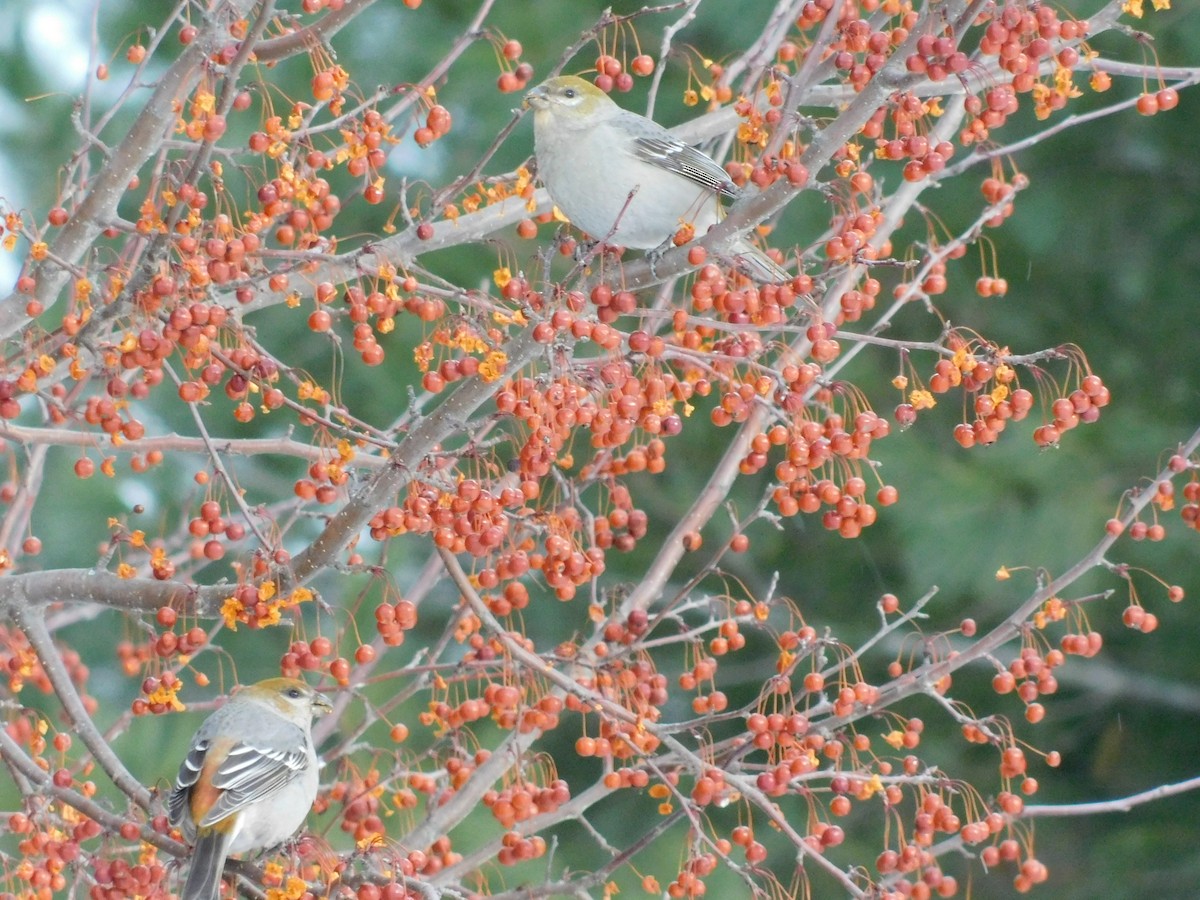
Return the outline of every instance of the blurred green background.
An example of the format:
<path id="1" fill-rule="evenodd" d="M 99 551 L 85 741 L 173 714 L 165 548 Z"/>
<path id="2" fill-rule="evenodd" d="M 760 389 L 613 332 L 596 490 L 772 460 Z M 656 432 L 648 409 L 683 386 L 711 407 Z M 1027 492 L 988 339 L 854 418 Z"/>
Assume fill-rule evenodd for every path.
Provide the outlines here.
<path id="1" fill-rule="evenodd" d="M 951 288 L 937 305 L 952 320 L 1020 353 L 1072 342 L 1081 347 L 1114 396 L 1098 423 L 1069 433 L 1058 450 L 1038 451 L 1029 436 L 1034 422 L 1012 427 L 996 447 L 961 451 L 950 435 L 962 412 L 946 401 L 910 430 L 875 445 L 883 476 L 902 496 L 859 541 L 844 542 L 807 517 L 751 529 L 752 552 L 725 560 L 726 570 L 760 593 L 779 572 L 778 592 L 793 597 L 808 621 L 851 642 L 875 630 L 877 595 L 892 590 L 907 604 L 937 585 L 928 629 L 945 628 L 970 615 L 986 628 L 1026 595 L 1033 580 L 1028 571 L 1003 584 L 992 577 L 1001 565 L 1060 572 L 1094 543 L 1125 489 L 1153 471 L 1200 422 L 1196 286 L 1200 281 L 1200 91 L 1190 90 L 1170 114 L 1145 119 L 1131 112 L 1067 130 L 1015 158 L 1032 182 L 1007 224 L 989 233 L 1010 286 L 1007 298 L 983 300 L 974 294 L 974 251 L 951 271 Z M 1106 635 L 1102 656 L 1068 663 L 1044 724 L 1021 732 L 1039 748 L 1064 754 L 1060 772 L 1039 769 L 1038 804 L 1114 798 L 1200 773 L 1200 689 L 1198 540 L 1170 513 L 1165 543 L 1119 544 L 1113 558 L 1185 586 L 1189 599 L 1172 607 L 1148 576 L 1135 583 L 1162 626 L 1148 637 L 1122 628 L 1123 584 L 1094 574 L 1076 592 L 1116 588 L 1112 601 L 1088 606 L 1093 627 Z M 92 101 L 102 108 L 124 87 L 124 48 L 147 23 L 147 4 L 107 0 L 100 4 L 98 58 L 87 59 L 91 1 L 0 4 L 0 198 L 40 219 L 57 200 L 58 168 L 78 144 L 69 119 L 72 105 L 96 61 L 109 62 L 114 73 Z M 1200 893 L 1200 815 L 1194 795 L 1183 795 L 1118 815 L 1041 822 L 1037 830 L 1037 854 L 1052 870 L 1048 886 L 1060 900 L 1102 897 L 1193 897 Z M 49 479 L 35 529 L 45 542 L 44 566 L 90 566 L 109 517 L 146 505 L 139 528 L 172 521 L 187 507 L 190 464 L 169 462 L 145 488 L 118 488 L 108 480 Z M 335 39 L 338 60 L 363 87 L 416 81 L 431 67 L 473 14 L 470 4 L 427 1 L 415 12 L 396 2 L 380 2 Z M 483 41 L 469 50 L 438 94 L 456 121 L 450 137 L 421 152 L 409 140 L 392 152 L 392 172 L 442 185 L 475 162 L 520 101 L 496 91 L 494 51 Z M 521 41 L 539 77 L 607 4 L 598 0 L 499 2 L 487 25 Z M 668 450 L 677 465 L 637 486 L 654 527 L 669 528 L 698 487 L 717 440 Z M 755 33 L 770 4 L 709 0 L 681 40 L 716 60 L 736 53 Z M 117 747 L 146 782 L 170 775 L 197 716 L 135 722 Z M 377 379 L 413 377 L 405 330 L 397 329 L 383 371 L 349 365 L 343 384 L 365 418 L 381 425 L 395 419 L 403 390 L 379 391 Z M 995 784 L 995 752 L 966 746 L 930 703 L 901 710 L 927 721 L 926 758 L 977 784 Z M 123 625 L 105 619 L 64 633 L 84 652 L 106 711 L 127 709 L 135 685 L 106 668 Z M 1144 21 L 1162 65 L 1200 65 L 1200 7 L 1181 3 Z M 966 225 L 977 213 L 984 167 L 923 198 L 952 229 Z M 897 369 L 894 353 L 866 352 L 846 371 L 884 414 L 898 401 L 888 381 Z M 1019 701 L 993 697 L 983 668 L 955 679 L 957 698 L 1021 719 Z M 223 636 L 244 681 L 274 673 L 276 652 L 253 651 L 255 635 Z M 299 471 L 246 464 L 240 469 L 261 499 L 289 489 Z M 667 125 L 689 117 L 677 98 L 685 79 L 684 60 L 673 60 L 655 115 Z M 485 279 L 496 263 L 493 252 L 455 251 L 428 263 Z M 507 172 L 530 154 L 531 130 L 525 124 L 499 149 L 486 174 Z M 384 213 L 355 202 L 340 221 L 345 232 L 379 231 Z M 396 541 L 387 560 L 402 588 L 412 578 L 420 548 Z M 258 320 L 274 347 L 292 340 L 299 320 L 274 311 Z M 331 371 L 332 353 L 317 341 L 306 341 L 291 360 L 318 373 Z M 305 59 L 282 64 L 272 77 L 299 96 L 312 73 Z M 982 879 L 975 875 L 971 897 L 1012 897 L 1010 874 Z M 812 240 L 820 226 L 788 211 L 778 240 Z M 610 559 L 611 581 L 634 576 L 650 549 Z M 656 56 L 663 18 L 645 18 L 637 25 L 644 47 Z M 1132 61 L 1143 56 L 1131 40 L 1106 38 L 1098 45 Z M 187 428 L 181 414 L 158 408 L 152 428 Z M 7 291 L 19 253 L 0 256 L 0 289 Z M 748 510 L 766 482 L 749 478 L 738 496 Z M 933 336 L 932 325 L 916 316 L 900 321 L 919 339 Z M 1014 139 L 1036 126 L 1023 117 L 999 137 Z M 586 866 L 585 851 L 561 847 L 564 860 Z M 584 70 L 595 56 L 588 47 L 566 68 Z M 645 91 L 641 83 L 622 103 L 638 110 Z M 55 452 L 51 463 L 66 473 L 74 456 Z M 732 663 L 724 677 L 762 678 Z M 1141 86 L 1118 81 L 1113 91 L 1131 97 Z M 442 624 L 432 613 L 421 632 L 433 636 Z M 899 179 L 899 169 L 875 168 L 876 178 Z M 1094 13 L 1094 4 L 1067 4 L 1076 15 Z M 923 226 L 910 221 L 906 237 L 919 240 Z M 590 770 L 581 762 L 572 780 L 582 784 Z M 269 418 L 246 431 L 271 433 Z M 866 677 L 882 680 L 885 658 Z M 1073 110 L 1096 106 L 1088 95 Z M 639 7 L 619 1 L 618 14 Z"/>

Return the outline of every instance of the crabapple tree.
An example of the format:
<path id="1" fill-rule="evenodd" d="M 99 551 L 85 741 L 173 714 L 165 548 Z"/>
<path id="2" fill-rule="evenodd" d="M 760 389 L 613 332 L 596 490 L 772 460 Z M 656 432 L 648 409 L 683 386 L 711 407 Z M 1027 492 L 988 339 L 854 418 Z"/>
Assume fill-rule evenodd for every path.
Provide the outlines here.
<path id="1" fill-rule="evenodd" d="M 1197 786 L 1148 772 L 1147 794 L 1069 806 L 1043 801 L 1066 756 L 1046 740 L 1061 682 L 1104 663 L 1106 635 L 1151 631 L 1184 600 L 1186 575 L 1126 561 L 1139 542 L 1194 544 L 1200 523 L 1199 431 L 1140 443 L 1142 466 L 1096 483 L 1108 514 L 1065 500 L 1052 510 L 1065 546 L 972 575 L 987 615 L 965 616 L 938 593 L 935 561 L 916 591 L 875 578 L 823 580 L 906 515 L 939 530 L 938 501 L 892 474 L 888 448 L 926 436 L 917 464 L 927 472 L 971 469 L 1006 445 L 1017 468 L 1074 455 L 1120 403 L 1084 326 L 1026 345 L 1025 302 L 997 238 L 1042 186 L 1021 159 L 1095 123 L 1171 114 L 1200 69 L 1158 58 L 1150 33 L 1171 14 L 1167 0 L 775 0 L 667 0 L 659 5 L 341 0 L 192 0 L 134 5 L 95 0 L 86 76 L 61 117 L 71 136 L 41 197 L 3 204 L 1 241 L 14 278 L 0 307 L 0 658 L 5 676 L 0 753 L 12 784 L 0 785 L 0 889 L 5 897 L 162 897 L 177 890 L 187 848 L 165 822 L 162 793 L 196 717 L 237 682 L 277 674 L 308 678 L 328 691 L 336 712 L 318 723 L 323 783 L 308 829 L 290 849 L 228 864 L 225 892 L 275 899 L 589 896 L 926 898 L 1024 893 L 1055 877 L 1037 839 L 1064 824 L 1037 819 L 1130 807 Z M 719 158 L 740 194 L 708 234 L 682 235 L 654 263 L 574 231 L 539 188 L 520 97 L 543 77 L 575 72 Z M 722 250 L 746 232 L 792 276 L 781 284 L 754 284 Z M 980 509 L 961 539 L 988 542 L 993 525 Z M 810 595 L 815 583 L 838 586 L 832 604 Z"/>

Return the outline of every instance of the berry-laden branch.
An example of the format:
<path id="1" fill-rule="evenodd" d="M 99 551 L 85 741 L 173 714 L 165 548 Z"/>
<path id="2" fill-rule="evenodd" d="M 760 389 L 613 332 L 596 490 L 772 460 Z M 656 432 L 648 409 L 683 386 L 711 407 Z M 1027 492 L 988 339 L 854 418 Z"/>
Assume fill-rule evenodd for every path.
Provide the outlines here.
<path id="1" fill-rule="evenodd" d="M 1036 613 L 1055 601 L 1086 574 L 1098 567 L 1110 567 L 1107 555 L 1128 526 L 1138 520 L 1142 511 L 1158 500 L 1158 485 L 1171 483 L 1178 474 L 1178 466 L 1169 462 L 1151 481 L 1148 488 L 1136 492 L 1129 501 L 1123 515 L 1088 552 L 1061 574 L 1043 584 L 1006 617 L 1004 622 L 987 633 L 976 638 L 969 646 L 943 659 L 933 660 L 915 668 L 895 680 L 880 692 L 877 703 L 882 707 L 889 707 L 904 697 L 933 689 L 948 676 L 970 663 L 990 657 L 1006 644 L 1027 632 Z M 1200 451 L 1200 429 L 1180 446 L 1179 457 L 1186 458 Z M 864 708 L 848 717 L 831 720 L 831 728 L 847 724 L 871 713 Z"/>
<path id="2" fill-rule="evenodd" d="M 130 772 L 116 755 L 95 726 L 77 690 L 45 623 L 43 610 L 31 604 L 18 611 L 14 618 L 36 653 L 47 678 L 52 686 L 74 732 L 79 735 L 93 757 L 117 787 L 142 808 L 148 808 L 151 795 Z"/>
<path id="3" fill-rule="evenodd" d="M 491 614 L 454 557 L 443 549 L 438 551 L 454 582 L 490 632 L 500 640 L 508 654 L 523 667 L 544 676 L 566 694 L 576 697 L 592 711 L 619 722 L 635 724 L 639 731 L 645 730 L 671 752 L 672 762 L 681 762 L 698 773 L 709 770 L 706 761 L 669 734 L 658 730 L 652 722 L 643 719 L 591 690 L 582 690 L 579 683 L 567 676 L 559 673 L 541 658 L 525 649 Z M 810 856 L 810 847 L 775 808 L 775 804 L 748 782 L 741 779 L 734 781 L 731 773 L 730 778 L 751 801 L 763 811 L 779 830 L 790 838 L 801 858 Z M 812 855 L 811 862 L 835 877 L 851 896 L 865 896 L 853 882 L 819 855 Z M 482 767 L 476 775 L 483 775 Z"/>

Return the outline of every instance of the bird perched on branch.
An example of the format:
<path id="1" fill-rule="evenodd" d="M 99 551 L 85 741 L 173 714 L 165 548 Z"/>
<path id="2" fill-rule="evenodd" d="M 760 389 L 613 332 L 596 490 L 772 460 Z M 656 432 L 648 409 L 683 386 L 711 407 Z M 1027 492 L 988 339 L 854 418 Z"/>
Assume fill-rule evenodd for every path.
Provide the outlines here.
<path id="1" fill-rule="evenodd" d="M 311 734 L 312 718 L 331 709 L 329 702 L 303 681 L 287 678 L 273 678 L 236 690 L 230 700 L 206 719 L 193 738 L 168 799 L 169 820 L 194 846 L 190 870 L 180 900 L 217 900 L 224 863 L 229 854 L 263 850 L 285 842 L 300 828 L 315 799 L 319 781 L 318 764 Z"/>
<path id="2" fill-rule="evenodd" d="M 576 76 L 557 76 L 549 79 L 526 94 L 525 104 L 534 110 L 535 152 L 539 174 L 554 204 L 577 226 L 595 238 L 636 249 L 655 250 L 667 246 L 682 228 L 692 227 L 697 238 L 722 219 L 721 197 L 734 198 L 740 193 L 723 168 L 705 154 L 673 137 L 667 130 L 650 119 L 622 108 L 596 86 Z M 743 236 L 735 240 L 729 250 L 745 272 L 757 281 L 779 283 L 792 277 Z"/>

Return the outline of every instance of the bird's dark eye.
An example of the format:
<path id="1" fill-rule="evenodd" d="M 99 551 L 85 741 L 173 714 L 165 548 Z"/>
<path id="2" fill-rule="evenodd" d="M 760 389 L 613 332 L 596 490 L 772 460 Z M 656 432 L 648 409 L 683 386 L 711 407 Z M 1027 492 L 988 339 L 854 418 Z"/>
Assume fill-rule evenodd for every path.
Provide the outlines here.
<path id="1" fill-rule="evenodd" d="M 576 90 L 572 88 L 569 88 L 564 91 L 564 96 L 569 99 L 573 99 L 576 95 Z"/>
<path id="2" fill-rule="evenodd" d="M 297 687 L 291 687 L 286 692 L 286 696 L 293 699 L 298 699 L 302 696 L 302 692 Z"/>

